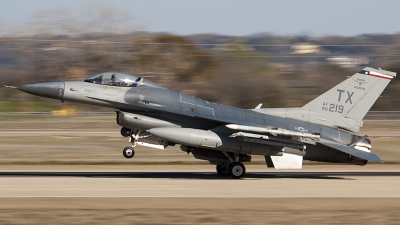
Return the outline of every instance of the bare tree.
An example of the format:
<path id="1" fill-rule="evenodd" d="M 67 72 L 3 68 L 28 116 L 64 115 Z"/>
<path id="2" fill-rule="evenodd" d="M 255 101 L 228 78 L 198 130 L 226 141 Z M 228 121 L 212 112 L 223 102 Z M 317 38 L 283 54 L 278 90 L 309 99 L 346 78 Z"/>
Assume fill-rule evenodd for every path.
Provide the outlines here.
<path id="1" fill-rule="evenodd" d="M 122 9 L 120 9 L 110 5 L 107 5 L 100 1 L 94 1 L 84 8 L 81 14 L 82 14 L 83 22 L 86 27 L 86 33 L 128 33 L 134 31 L 138 27 L 134 22 L 134 18 L 132 14 Z"/>
<path id="2" fill-rule="evenodd" d="M 76 15 L 67 8 L 57 8 L 49 10 L 40 11 L 33 14 L 29 23 L 15 28 L 11 31 L 13 36 L 30 36 L 39 35 L 43 36 L 50 35 L 61 35 L 78 36 L 89 33 L 114 34 L 130 33 L 136 30 L 139 26 L 134 21 L 133 15 L 122 9 L 114 7 L 115 6 L 105 4 L 100 1 L 94 1 L 81 10 L 80 14 Z"/>

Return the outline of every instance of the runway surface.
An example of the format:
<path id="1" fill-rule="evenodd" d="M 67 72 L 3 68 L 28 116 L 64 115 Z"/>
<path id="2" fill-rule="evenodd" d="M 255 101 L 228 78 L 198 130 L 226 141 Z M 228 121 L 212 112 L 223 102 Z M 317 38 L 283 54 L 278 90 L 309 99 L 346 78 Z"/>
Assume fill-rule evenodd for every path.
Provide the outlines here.
<path id="1" fill-rule="evenodd" d="M 67 131 L 3 131 L 5 132 L 0 132 L 0 137 L 26 137 L 49 136 L 59 136 L 82 137 L 100 137 L 104 136 L 111 137 L 121 137 L 121 134 L 118 132 L 93 132 L 87 131 L 83 132 Z M 400 132 L 392 131 L 389 131 L 385 132 L 376 132 L 360 133 L 360 135 L 367 135 L 371 137 L 398 137 L 400 136 Z"/>
<path id="2" fill-rule="evenodd" d="M 152 170 L 158 166 L 146 166 L 147 170 L 134 171 L 97 170 L 73 171 L 17 171 L 1 170 L 0 175 L 0 198 L 30 198 L 35 197 L 54 198 L 58 197 L 65 198 L 74 198 L 78 197 L 91 198 L 112 198 L 117 197 L 140 198 L 279 198 L 385 198 L 400 198 L 400 172 L 399 168 L 372 171 L 367 169 L 363 170 L 358 168 L 354 170 L 325 170 L 321 172 L 317 170 L 295 171 L 284 172 L 272 170 L 267 172 L 258 172 L 268 170 L 259 166 L 255 168 L 251 167 L 243 180 L 236 180 L 229 178 L 222 178 L 210 169 L 191 170 L 186 173 L 188 166 L 181 166 L 181 170 Z"/>

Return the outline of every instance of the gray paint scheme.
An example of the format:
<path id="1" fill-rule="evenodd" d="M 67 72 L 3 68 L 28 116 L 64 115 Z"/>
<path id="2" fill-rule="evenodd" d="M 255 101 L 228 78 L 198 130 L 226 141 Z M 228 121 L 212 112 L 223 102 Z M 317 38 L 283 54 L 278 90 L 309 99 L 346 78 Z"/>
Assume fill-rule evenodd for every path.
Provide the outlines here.
<path id="1" fill-rule="evenodd" d="M 81 81 L 44 83 L 25 85 L 17 88 L 25 92 L 45 97 L 112 108 L 118 112 L 117 120 L 119 125 L 132 129 L 138 129 L 149 132 L 168 141 L 195 148 L 212 149 L 243 154 L 253 154 L 269 156 L 278 155 L 284 151 L 283 147 L 241 141 L 230 136 L 235 132 L 224 125 L 235 124 L 250 126 L 276 128 L 320 135 L 320 140 L 312 144 L 306 141 L 302 142 L 306 147 L 306 151 L 297 155 L 304 155 L 304 159 L 317 161 L 364 164 L 369 160 L 377 162 L 382 162 L 377 156 L 369 152 L 364 152 L 347 146 L 359 138 L 356 134 L 362 126 L 362 119 L 390 81 L 396 74 L 392 72 L 367 67 L 304 106 L 300 108 L 270 109 L 244 109 L 232 107 L 200 99 L 167 89 L 145 79 L 140 86 L 134 87 L 111 86 Z M 210 144 L 210 140 L 204 142 L 208 137 L 217 143 Z M 289 137 L 281 136 L 283 142 Z M 372 74 L 363 74 L 366 70 Z M 378 76 L 371 76 L 375 72 Z M 363 163 L 356 161 L 360 159 Z"/>

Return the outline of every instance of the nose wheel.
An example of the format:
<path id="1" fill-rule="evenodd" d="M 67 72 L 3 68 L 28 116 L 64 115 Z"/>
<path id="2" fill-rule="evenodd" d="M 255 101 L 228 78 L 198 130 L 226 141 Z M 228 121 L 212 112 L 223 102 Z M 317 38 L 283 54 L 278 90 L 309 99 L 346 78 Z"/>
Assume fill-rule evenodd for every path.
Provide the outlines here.
<path id="1" fill-rule="evenodd" d="M 135 152 L 133 148 L 131 147 L 125 147 L 123 151 L 123 154 L 125 158 L 132 158 L 134 156 Z"/>

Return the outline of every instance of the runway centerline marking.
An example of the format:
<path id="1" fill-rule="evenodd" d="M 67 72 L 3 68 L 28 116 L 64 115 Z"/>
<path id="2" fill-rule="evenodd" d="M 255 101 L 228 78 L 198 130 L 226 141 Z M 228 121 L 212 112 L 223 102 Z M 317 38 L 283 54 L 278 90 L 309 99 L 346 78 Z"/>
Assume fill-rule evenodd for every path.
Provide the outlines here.
<path id="1" fill-rule="evenodd" d="M 355 199 L 362 198 L 393 198 L 398 199 L 400 196 L 376 196 L 378 195 L 370 196 L 316 196 L 312 195 L 308 196 L 94 196 L 78 196 L 80 195 L 74 196 L 39 196 L 33 195 L 35 196 L 0 196 L 0 198 L 199 198 L 222 199 L 251 199 L 260 198 L 264 199 L 285 198 L 295 198 L 299 199 L 304 198 L 357 198 Z"/>
<path id="2" fill-rule="evenodd" d="M 107 189 L 60 189 L 53 188 L 51 189 L 0 189 L 0 191 L 55 191 L 53 190 L 62 191 L 189 191 L 193 190 L 200 191 L 211 191 L 216 189 L 198 189 L 194 188 L 182 189 L 168 189 L 164 188 L 154 189 L 155 188 L 149 189 L 139 189 L 135 188 L 129 189 L 111 189 L 113 188 Z M 318 191 L 322 190 L 323 191 L 360 191 L 358 190 L 353 189 L 347 188 L 349 189 L 315 189 L 295 190 L 298 191 Z M 280 189 L 274 188 L 275 189 L 268 188 L 264 188 L 266 189 L 249 189 L 247 190 L 258 191 L 293 191 L 293 189 L 284 189 L 278 188 Z M 361 191 L 397 191 L 400 189 L 364 189 Z M 244 189 L 226 189 L 226 191 L 241 191 Z"/>

